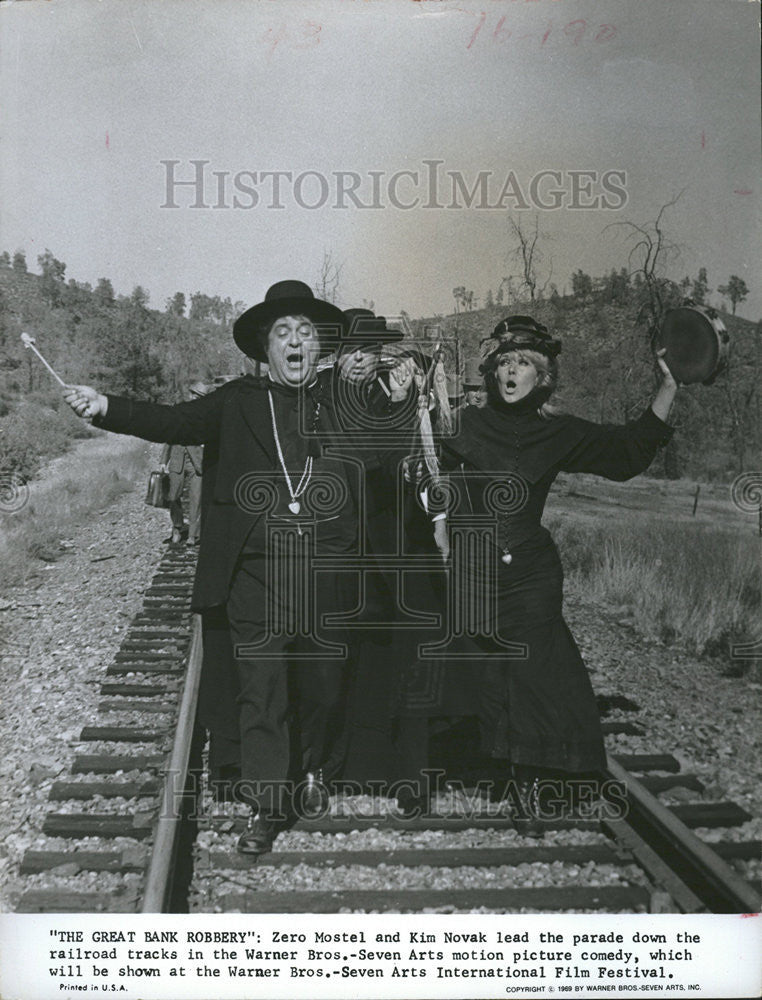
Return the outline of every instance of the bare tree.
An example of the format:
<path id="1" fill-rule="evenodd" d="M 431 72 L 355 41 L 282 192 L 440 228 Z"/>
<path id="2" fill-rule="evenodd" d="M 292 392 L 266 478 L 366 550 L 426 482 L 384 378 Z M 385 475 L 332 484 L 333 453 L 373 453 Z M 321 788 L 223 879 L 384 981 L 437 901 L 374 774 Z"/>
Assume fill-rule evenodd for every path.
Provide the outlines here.
<path id="1" fill-rule="evenodd" d="M 313 289 L 318 298 L 336 304 L 337 300 L 341 274 L 344 264 L 336 261 L 331 250 L 324 250 L 319 274 Z"/>
<path id="2" fill-rule="evenodd" d="M 552 261 L 546 260 L 546 256 L 540 244 L 548 238 L 547 234 L 539 232 L 539 220 L 535 215 L 533 228 L 525 228 L 521 222 L 516 222 L 512 217 L 509 221 L 511 236 L 519 243 L 508 253 L 508 258 L 517 260 L 521 268 L 521 278 L 523 286 L 528 290 L 530 299 L 532 303 L 544 293 L 552 276 Z M 547 268 L 548 274 L 540 286 L 540 270 Z"/>
<path id="3" fill-rule="evenodd" d="M 658 326 L 668 303 L 669 294 L 679 287 L 664 274 L 667 263 L 680 257 L 680 246 L 667 237 L 664 227 L 665 212 L 677 203 L 686 189 L 682 189 L 674 198 L 662 205 L 654 221 L 640 224 L 628 220 L 612 223 L 604 228 L 604 232 L 612 227 L 625 227 L 631 246 L 627 257 L 631 275 L 642 282 L 645 295 L 637 318 L 638 322 L 648 321 L 649 329 Z"/>
<path id="4" fill-rule="evenodd" d="M 629 220 L 610 224 L 604 230 L 623 226 L 630 244 L 628 260 L 637 310 L 635 321 L 636 326 L 645 325 L 647 339 L 649 343 L 654 332 L 661 324 L 666 309 L 682 300 L 681 287 L 665 275 L 667 264 L 680 258 L 680 246 L 669 238 L 665 230 L 664 218 L 668 210 L 674 206 L 683 194 L 685 188 L 669 201 L 662 205 L 653 221 L 638 224 Z M 669 478 L 678 478 L 681 473 L 682 459 L 676 433 L 663 450 L 663 464 L 665 475 Z M 671 423 L 679 429 L 685 421 L 687 404 L 683 397 L 679 397 L 671 413 Z M 655 382 L 661 377 L 658 368 L 654 362 L 653 369 Z M 639 340 L 642 334 L 629 334 Z"/>

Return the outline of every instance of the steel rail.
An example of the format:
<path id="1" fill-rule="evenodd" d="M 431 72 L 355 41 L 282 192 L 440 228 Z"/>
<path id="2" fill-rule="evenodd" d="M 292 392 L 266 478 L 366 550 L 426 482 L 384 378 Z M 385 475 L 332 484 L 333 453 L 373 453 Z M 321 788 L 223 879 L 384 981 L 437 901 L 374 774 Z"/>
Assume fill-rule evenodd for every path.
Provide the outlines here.
<path id="1" fill-rule="evenodd" d="M 165 912 L 169 902 L 181 816 L 181 804 L 185 787 L 195 721 L 202 662 L 202 632 L 200 615 L 194 615 L 192 636 L 182 697 L 179 709 L 173 746 L 164 782 L 158 821 L 155 830 L 151 855 L 140 911 L 147 914 Z"/>
<path id="2" fill-rule="evenodd" d="M 626 785 L 630 811 L 625 822 L 658 856 L 660 863 L 667 863 L 676 877 L 674 884 L 682 883 L 683 889 L 675 894 L 675 902 L 685 912 L 697 912 L 691 905 L 692 899 L 699 898 L 707 909 L 714 913 L 760 912 L 760 897 L 755 888 L 743 879 L 716 853 L 690 830 L 639 781 L 609 754 L 606 767 L 613 778 Z M 613 836 L 617 835 L 617 823 L 605 821 Z M 659 872 L 653 871 L 654 877 L 659 879 Z"/>

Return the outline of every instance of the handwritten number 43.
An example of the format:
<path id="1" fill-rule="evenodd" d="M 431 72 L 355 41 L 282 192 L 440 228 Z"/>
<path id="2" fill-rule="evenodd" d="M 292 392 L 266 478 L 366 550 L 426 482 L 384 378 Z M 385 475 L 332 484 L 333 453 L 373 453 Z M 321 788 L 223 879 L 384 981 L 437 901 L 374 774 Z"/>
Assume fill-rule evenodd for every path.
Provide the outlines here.
<path id="1" fill-rule="evenodd" d="M 573 45 L 578 45 L 588 33 L 588 22 L 584 19 L 578 19 L 569 22 L 560 30 L 566 38 L 570 38 Z M 491 40 L 495 43 L 503 43 L 513 36 L 513 32 L 505 26 L 506 17 L 502 16 L 498 20 L 494 28 L 491 32 Z M 592 38 L 594 42 L 599 43 L 611 40 L 616 34 L 616 26 L 609 24 L 600 24 Z M 473 45 L 482 31 L 487 20 L 487 13 L 483 10 L 479 16 L 479 22 L 475 28 L 466 47 L 470 49 Z M 553 22 L 549 21 L 544 33 L 540 38 L 540 46 L 544 45 L 553 31 Z M 516 35 L 517 40 L 533 37 L 529 34 Z M 485 37 L 490 38 L 489 31 Z M 591 33 L 596 29 L 590 28 Z"/>

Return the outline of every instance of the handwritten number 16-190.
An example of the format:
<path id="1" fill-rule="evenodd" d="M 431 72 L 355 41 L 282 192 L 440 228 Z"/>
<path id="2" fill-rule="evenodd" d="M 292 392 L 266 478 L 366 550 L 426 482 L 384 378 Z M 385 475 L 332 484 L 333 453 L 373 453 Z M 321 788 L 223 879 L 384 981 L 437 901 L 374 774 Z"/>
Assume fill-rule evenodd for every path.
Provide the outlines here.
<path id="1" fill-rule="evenodd" d="M 617 28 L 611 24 L 601 24 L 590 27 L 585 19 L 574 20 L 559 28 L 555 28 L 552 20 L 547 23 L 546 29 L 542 35 L 531 33 L 514 34 L 513 30 L 506 25 L 506 16 L 501 16 L 496 22 L 494 28 L 488 26 L 483 38 L 496 44 L 502 44 L 512 38 L 518 41 L 532 38 L 539 40 L 540 46 L 544 46 L 550 37 L 560 35 L 569 40 L 574 46 L 578 45 L 586 38 L 598 43 L 609 41 L 617 34 Z M 471 49 L 487 23 L 487 11 L 482 11 L 478 16 L 479 20 L 471 35 L 466 48 Z"/>

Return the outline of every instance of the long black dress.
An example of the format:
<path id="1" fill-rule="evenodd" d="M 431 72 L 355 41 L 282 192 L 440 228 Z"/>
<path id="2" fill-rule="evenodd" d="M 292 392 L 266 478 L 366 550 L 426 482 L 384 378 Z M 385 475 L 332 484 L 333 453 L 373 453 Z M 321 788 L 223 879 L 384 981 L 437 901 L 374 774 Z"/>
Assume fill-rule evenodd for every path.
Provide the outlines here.
<path id="1" fill-rule="evenodd" d="M 470 602 L 468 613 L 475 642 L 485 654 L 479 677 L 479 715 L 482 749 L 493 757 L 510 759 L 511 764 L 565 771 L 596 771 L 606 763 L 597 707 L 586 668 L 562 614 L 563 571 L 556 546 L 541 520 L 549 489 L 558 472 L 586 472 L 621 481 L 645 471 L 672 430 L 648 408 L 637 420 L 622 426 L 598 425 L 570 415 L 542 417 L 531 399 L 512 405 L 493 400 L 484 408 L 464 410 L 460 433 L 444 445 L 443 464 L 458 499 L 457 512 L 450 520 L 454 530 L 459 522 L 484 523 L 490 530 L 484 558 L 469 561 L 464 580 L 482 599 Z M 526 647 L 520 657 L 499 655 L 500 643 L 508 641 Z"/>

